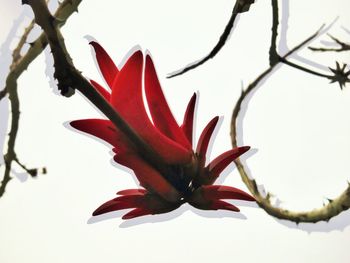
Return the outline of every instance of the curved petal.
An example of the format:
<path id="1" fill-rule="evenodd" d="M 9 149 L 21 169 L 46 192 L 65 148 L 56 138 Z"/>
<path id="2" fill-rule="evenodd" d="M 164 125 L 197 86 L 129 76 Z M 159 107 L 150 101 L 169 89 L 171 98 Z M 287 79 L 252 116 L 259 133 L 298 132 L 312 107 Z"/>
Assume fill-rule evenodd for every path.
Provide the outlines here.
<path id="1" fill-rule="evenodd" d="M 118 75 L 113 85 L 111 99 L 111 103 L 115 109 L 124 119 L 163 159 L 166 163 L 173 164 L 189 163 L 192 156 L 192 152 L 181 145 L 175 142 L 164 135 L 155 127 L 149 119 L 144 106 L 142 95 L 142 76 L 143 56 L 141 51 L 136 51 L 129 59 Z"/>
<path id="2" fill-rule="evenodd" d="M 101 45 L 94 41 L 91 41 L 89 44 L 94 48 L 96 56 L 97 61 L 102 74 L 109 87 L 112 87 L 114 80 L 117 75 L 119 71 L 117 67 L 114 63 L 113 61 L 108 54 Z"/>
<path id="3" fill-rule="evenodd" d="M 95 88 L 105 99 L 105 100 L 109 102 L 110 100 L 110 93 L 103 87 L 95 81 L 94 80 L 90 80 L 90 82 Z"/>
<path id="4" fill-rule="evenodd" d="M 211 120 L 207 125 L 202 132 L 197 145 L 196 149 L 196 153 L 198 154 L 200 161 L 200 165 L 201 167 L 205 165 L 206 155 L 206 154 L 211 137 L 219 119 L 217 116 Z"/>
<path id="5" fill-rule="evenodd" d="M 194 113 L 196 102 L 197 95 L 194 93 L 189 102 L 185 112 L 184 117 L 183 123 L 181 126 L 181 128 L 183 132 L 192 146 L 193 142 L 193 129 Z"/>
<path id="6" fill-rule="evenodd" d="M 126 195 L 118 197 L 108 201 L 103 204 L 93 212 L 93 216 L 99 215 L 110 212 L 125 209 L 134 208 L 138 209 L 147 210 L 149 214 L 155 214 L 167 212 L 175 209 L 179 206 L 167 202 L 163 199 L 156 195 L 147 193 L 146 194 Z M 126 214 L 123 219 L 127 219 L 128 214 Z"/>
<path id="7" fill-rule="evenodd" d="M 221 200 L 216 200 L 207 207 L 208 210 L 219 210 L 219 209 L 223 210 L 227 210 L 236 212 L 240 212 L 240 209 L 232 204 L 229 203 Z"/>
<path id="8" fill-rule="evenodd" d="M 123 216 L 122 219 L 126 219 L 125 220 L 134 218 L 142 216 L 149 215 L 153 214 L 153 211 L 148 209 L 142 208 L 136 208 L 134 209 Z"/>
<path id="9" fill-rule="evenodd" d="M 208 178 L 209 180 L 208 184 L 210 184 L 214 183 L 224 169 L 232 162 L 240 156 L 249 150 L 250 148 L 249 146 L 245 146 L 243 147 L 238 147 L 230 150 L 220 155 L 211 162 L 208 164 L 207 168 L 209 172 Z"/>
<path id="10" fill-rule="evenodd" d="M 117 192 L 117 195 L 143 195 L 147 193 L 147 190 L 143 189 L 125 189 L 127 190 L 122 190 Z"/>
<path id="11" fill-rule="evenodd" d="M 119 135 L 118 137 L 118 133 L 111 121 L 107 120 L 99 119 L 81 119 L 83 120 L 78 120 L 70 122 L 70 125 L 74 128 L 97 137 L 107 142 L 113 146 L 119 145 L 122 139 Z"/>
<path id="12" fill-rule="evenodd" d="M 254 197 L 253 197 L 247 193 L 237 188 L 232 187 L 228 186 L 218 185 L 210 185 L 206 186 L 202 186 L 201 192 L 204 199 L 208 200 L 225 199 L 233 199 L 249 201 L 255 201 Z"/>
<path id="13" fill-rule="evenodd" d="M 192 149 L 192 147 L 182 130 L 180 128 L 171 112 L 160 85 L 154 65 L 151 58 L 148 54 L 146 57 L 145 72 L 145 92 L 148 105 L 152 118 L 154 125 L 164 134 L 175 141 L 179 143 L 183 146 L 188 149 Z"/>
<path id="14" fill-rule="evenodd" d="M 113 200 L 111 200 L 103 204 L 95 210 L 92 214 L 93 216 L 97 216 L 102 214 L 111 212 L 125 209 L 134 208 L 134 205 L 132 204 L 127 203 Z"/>
<path id="15" fill-rule="evenodd" d="M 180 194 L 162 175 L 134 153 L 121 152 L 117 154 L 114 158 L 115 161 L 122 165 L 128 167 L 133 170 L 137 178 L 142 186 L 148 190 L 156 193 L 162 197 L 166 200 L 170 202 L 177 202 L 180 198 Z"/>

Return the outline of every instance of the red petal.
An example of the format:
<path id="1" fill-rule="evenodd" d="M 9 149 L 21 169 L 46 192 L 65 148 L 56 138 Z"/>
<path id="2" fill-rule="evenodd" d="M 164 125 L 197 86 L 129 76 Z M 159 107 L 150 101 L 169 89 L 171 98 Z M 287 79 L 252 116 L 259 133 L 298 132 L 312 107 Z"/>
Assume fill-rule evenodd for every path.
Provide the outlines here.
<path id="1" fill-rule="evenodd" d="M 110 100 L 110 93 L 103 87 L 99 84 L 93 80 L 90 80 L 91 83 L 95 88 L 105 99 L 105 100 L 109 102 Z"/>
<path id="2" fill-rule="evenodd" d="M 103 76 L 110 88 L 111 87 L 112 87 L 114 80 L 117 75 L 119 71 L 113 61 L 108 54 L 103 48 L 103 47 L 96 42 L 92 41 L 92 42 L 88 43 L 93 46 L 94 49 L 96 54 L 96 58 L 100 69 Z"/>
<path id="3" fill-rule="evenodd" d="M 142 208 L 137 208 L 129 212 L 122 217 L 122 219 L 130 219 L 146 215 L 150 215 L 154 213 L 150 210 Z"/>
<path id="4" fill-rule="evenodd" d="M 132 204 L 123 202 L 116 201 L 114 200 L 110 200 L 102 205 L 94 211 L 92 215 L 95 216 L 110 212 L 115 211 L 132 208 L 136 207 Z"/>
<path id="5" fill-rule="evenodd" d="M 143 202 L 145 199 L 145 195 L 142 195 L 138 194 L 136 195 L 127 195 L 119 196 L 114 199 L 116 201 L 124 202 L 129 204 L 133 204 L 135 208 L 137 206 L 142 206 L 144 202 Z"/>
<path id="6" fill-rule="evenodd" d="M 249 201 L 255 201 L 255 200 L 252 196 L 245 192 L 237 188 L 227 186 L 217 185 L 210 185 L 208 186 L 202 186 L 202 194 L 204 198 L 208 200 L 223 199 L 235 199 Z"/>
<path id="7" fill-rule="evenodd" d="M 78 120 L 70 122 L 70 125 L 76 129 L 87 133 L 95 136 L 105 141 L 114 146 L 119 144 L 121 143 L 119 143 L 121 139 L 113 125 L 111 121 L 107 120 L 99 119 L 85 119 L 83 120 Z"/>
<path id="8" fill-rule="evenodd" d="M 199 138 L 196 150 L 197 155 L 198 154 L 201 161 L 201 166 L 205 164 L 206 154 L 211 137 L 219 119 L 219 117 L 215 117 L 209 122 L 201 134 L 200 138 Z"/>
<path id="9" fill-rule="evenodd" d="M 142 96 L 142 74 L 143 56 L 141 51 L 136 51 L 129 59 L 118 75 L 114 83 L 112 90 L 111 103 L 116 110 L 133 129 L 162 157 L 165 162 L 173 164 L 186 163 L 190 162 L 192 156 L 192 152 L 162 134 L 152 123 L 149 119 L 145 109 Z"/>
<path id="10" fill-rule="evenodd" d="M 208 184 L 212 184 L 217 179 L 220 174 L 230 163 L 249 150 L 250 148 L 249 146 L 245 146 L 243 147 L 238 147 L 228 151 L 222 154 L 213 160 L 208 166 L 210 182 L 212 182 Z"/>
<path id="11" fill-rule="evenodd" d="M 240 210 L 239 208 L 227 202 L 220 200 L 216 200 L 218 201 L 214 201 L 208 208 L 208 209 L 213 210 L 219 210 L 219 209 L 223 210 L 227 210 L 237 212 L 241 211 Z"/>
<path id="12" fill-rule="evenodd" d="M 154 125 L 164 134 L 182 145 L 188 149 L 192 149 L 191 145 L 180 128 L 171 112 L 164 95 L 160 85 L 154 65 L 151 58 L 148 54 L 146 57 L 145 74 L 145 92 L 148 105 L 152 118 Z"/>
<path id="13" fill-rule="evenodd" d="M 128 189 L 124 190 L 117 192 L 117 195 L 143 195 L 147 193 L 147 190 L 143 189 Z"/>
<path id="14" fill-rule="evenodd" d="M 132 153 L 126 153 L 118 153 L 114 158 L 115 161 L 123 165 L 128 167 L 133 170 L 141 185 L 147 189 L 160 195 L 166 200 L 171 201 L 169 202 L 174 202 L 178 201 L 180 197 L 178 192 L 159 172 L 154 169 L 138 156 Z"/>
<path id="15" fill-rule="evenodd" d="M 192 146 L 193 140 L 193 129 L 194 113 L 196 102 L 196 93 L 194 93 L 189 102 L 185 113 L 183 123 L 181 126 L 181 128 L 186 136 L 188 140 L 191 144 Z"/>

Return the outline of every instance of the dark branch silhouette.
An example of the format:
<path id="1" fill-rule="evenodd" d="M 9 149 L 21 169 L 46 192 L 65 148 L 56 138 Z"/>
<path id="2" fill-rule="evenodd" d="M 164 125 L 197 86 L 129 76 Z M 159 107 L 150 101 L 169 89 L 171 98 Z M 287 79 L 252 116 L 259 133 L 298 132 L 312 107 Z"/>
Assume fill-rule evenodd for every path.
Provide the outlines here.
<path id="1" fill-rule="evenodd" d="M 340 47 L 336 48 L 323 48 L 309 47 L 310 50 L 318 52 L 340 52 L 349 51 L 350 49 L 350 44 L 342 41 L 329 34 L 327 35 Z"/>
<path id="2" fill-rule="evenodd" d="M 169 74 L 167 78 L 170 78 L 181 75 L 189 71 L 194 69 L 208 61 L 210 59 L 214 58 L 216 55 L 223 47 L 227 41 L 229 37 L 235 21 L 238 15 L 238 14 L 249 11 L 250 5 L 254 3 L 254 0 L 236 0 L 235 6 L 234 7 L 230 18 L 224 30 L 217 43 L 208 55 L 196 62 L 190 64 L 184 68 Z"/>

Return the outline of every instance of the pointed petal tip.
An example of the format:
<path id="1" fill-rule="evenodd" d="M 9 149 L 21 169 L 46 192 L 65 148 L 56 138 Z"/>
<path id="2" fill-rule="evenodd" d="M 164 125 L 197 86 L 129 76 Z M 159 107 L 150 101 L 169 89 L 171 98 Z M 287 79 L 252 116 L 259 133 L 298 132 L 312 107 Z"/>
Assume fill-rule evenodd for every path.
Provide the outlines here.
<path id="1" fill-rule="evenodd" d="M 148 63 L 149 62 L 153 63 L 152 57 L 151 56 L 149 52 L 150 51 L 146 51 L 145 59 Z"/>
<path id="2" fill-rule="evenodd" d="M 141 208 L 136 208 L 132 210 L 123 216 L 122 219 L 125 220 L 132 219 L 138 217 L 152 214 L 153 213 L 149 210 Z"/>
<path id="3" fill-rule="evenodd" d="M 241 153 L 242 151 L 242 155 L 243 154 L 252 148 L 249 146 L 241 146 L 243 147 L 238 147 L 240 151 Z"/>
<path id="4" fill-rule="evenodd" d="M 219 116 L 215 116 L 212 121 L 216 123 L 217 123 L 220 117 Z"/>
<path id="5" fill-rule="evenodd" d="M 143 54 L 142 50 L 139 49 L 137 50 L 133 53 L 131 54 L 130 58 L 135 58 L 139 59 L 142 58 L 143 60 Z"/>
<path id="6" fill-rule="evenodd" d="M 80 120 L 76 120 L 72 121 L 68 122 L 68 123 L 72 128 L 77 129 L 78 129 L 77 126 L 78 128 L 78 124 Z"/>
<path id="7" fill-rule="evenodd" d="M 92 216 L 98 216 L 104 213 L 100 210 L 102 209 L 97 208 L 94 212 L 93 210 Z"/>
<path id="8" fill-rule="evenodd" d="M 219 118 L 219 116 L 215 116 L 206 126 L 202 132 L 198 141 L 196 149 L 196 153 L 198 153 L 202 158 L 203 163 L 205 163 L 205 156 L 207 152 L 208 147 L 212 136 L 217 125 Z"/>
<path id="9" fill-rule="evenodd" d="M 89 45 L 95 46 L 93 45 L 100 45 L 95 41 L 91 41 L 90 40 Z"/>
<path id="10" fill-rule="evenodd" d="M 232 211 L 236 212 L 240 212 L 240 209 L 238 207 L 234 206 L 227 206 L 223 209 Z"/>

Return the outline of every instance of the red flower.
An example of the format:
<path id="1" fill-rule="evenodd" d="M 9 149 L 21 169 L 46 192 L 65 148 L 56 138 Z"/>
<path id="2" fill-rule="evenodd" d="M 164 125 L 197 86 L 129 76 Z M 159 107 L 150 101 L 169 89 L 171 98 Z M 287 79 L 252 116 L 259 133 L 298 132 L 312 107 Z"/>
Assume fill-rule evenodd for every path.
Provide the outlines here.
<path id="1" fill-rule="evenodd" d="M 215 127 L 218 121 L 218 116 L 211 120 L 201 134 L 195 151 L 192 150 L 192 140 L 194 108 L 196 101 L 196 93 L 189 102 L 182 126 L 178 125 L 169 108 L 159 83 L 151 57 L 147 54 L 144 63 L 144 56 L 140 50 L 131 55 L 121 70 L 117 68 L 105 50 L 97 42 L 91 42 L 96 54 L 97 61 L 104 78 L 109 86 L 107 90 L 94 81 L 90 81 L 93 85 L 124 119 L 135 132 L 162 158 L 158 159 L 166 169 L 159 169 L 148 162 L 146 157 L 139 154 L 137 147 L 123 134 L 113 124 L 110 120 L 100 119 L 91 119 L 72 121 L 71 125 L 78 130 L 88 133 L 102 139 L 112 145 L 115 153 L 114 160 L 118 163 L 132 169 L 143 188 L 125 190 L 117 192 L 119 196 L 101 205 L 93 214 L 94 216 L 113 211 L 134 208 L 123 216 L 123 220 L 149 214 L 156 214 L 168 212 L 177 208 L 186 202 L 199 209 L 214 210 L 221 209 L 239 211 L 237 207 L 221 199 L 236 199 L 254 201 L 252 196 L 236 188 L 226 186 L 212 185 L 220 174 L 234 159 L 247 151 L 250 147 L 240 147 L 227 151 L 205 166 L 207 148 Z M 142 95 L 143 81 L 147 104 L 152 120 L 147 115 Z"/>

